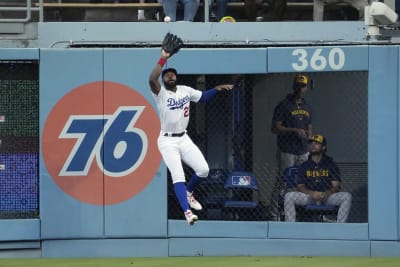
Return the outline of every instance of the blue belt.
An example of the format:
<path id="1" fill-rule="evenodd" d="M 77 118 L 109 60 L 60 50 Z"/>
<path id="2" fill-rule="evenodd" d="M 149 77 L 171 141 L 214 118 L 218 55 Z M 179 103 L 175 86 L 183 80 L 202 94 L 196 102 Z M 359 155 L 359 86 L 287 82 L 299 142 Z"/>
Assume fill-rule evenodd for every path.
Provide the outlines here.
<path id="1" fill-rule="evenodd" d="M 183 132 L 179 133 L 164 133 L 163 136 L 172 137 L 180 137 L 184 135 L 185 133 L 186 132 Z"/>

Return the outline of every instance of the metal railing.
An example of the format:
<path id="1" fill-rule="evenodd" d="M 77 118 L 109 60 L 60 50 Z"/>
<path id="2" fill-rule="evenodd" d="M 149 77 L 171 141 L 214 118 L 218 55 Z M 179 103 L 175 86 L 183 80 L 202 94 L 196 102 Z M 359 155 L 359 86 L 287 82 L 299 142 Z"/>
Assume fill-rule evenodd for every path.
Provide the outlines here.
<path id="1" fill-rule="evenodd" d="M 39 4 L 38 7 L 36 7 L 32 6 L 32 0 L 25 0 L 25 4 L 12 3 L 11 2 L 9 6 L 0 6 L 0 13 L 1 11 L 10 12 L 25 12 L 25 16 L 22 18 L 0 18 L 0 22 L 14 22 L 12 23 L 20 22 L 24 23 L 26 22 L 30 22 L 32 19 L 32 11 L 39 12 L 39 20 L 43 22 L 43 11 L 42 6 L 43 0 L 39 0 Z"/>
<path id="2" fill-rule="evenodd" d="M 25 17 L 23 18 L 5 18 L 1 19 L 0 17 L 0 22 L 28 22 L 32 20 L 32 12 L 39 12 L 39 22 L 43 22 L 44 20 L 44 0 L 38 0 L 33 6 L 32 4 L 32 0 L 25 0 L 25 5 L 14 3 L 14 6 L 11 2 L 10 5 L 6 7 L 7 6 L 0 6 L 0 13 L 1 11 L 20 12 L 25 12 Z M 204 17 L 205 21 L 209 21 L 209 6 L 210 0 L 204 0 Z M 60 4 L 62 4 L 62 0 L 57 0 L 56 2 Z"/>

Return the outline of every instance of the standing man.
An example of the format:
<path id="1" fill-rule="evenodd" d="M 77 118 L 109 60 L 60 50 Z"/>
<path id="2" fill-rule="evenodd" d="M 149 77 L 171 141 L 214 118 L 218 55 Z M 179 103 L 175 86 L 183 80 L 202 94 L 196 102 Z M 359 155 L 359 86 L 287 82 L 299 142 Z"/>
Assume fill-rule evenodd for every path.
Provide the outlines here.
<path id="1" fill-rule="evenodd" d="M 296 74 L 293 81 L 293 92 L 288 94 L 275 108 L 273 116 L 271 129 L 272 133 L 277 134 L 277 140 L 278 150 L 277 154 L 279 173 L 278 177 L 282 175 L 284 170 L 289 167 L 300 164 L 307 160 L 308 156 L 308 141 L 312 134 L 312 109 L 306 102 L 304 97 L 308 90 L 310 81 L 307 76 L 300 74 Z M 277 178 L 274 184 L 274 188 L 272 194 L 272 212 L 274 217 L 279 221 L 280 215 L 279 209 L 277 202 L 279 198 L 280 189 L 282 182 L 279 177 Z"/>
<path id="2" fill-rule="evenodd" d="M 308 141 L 312 134 L 312 110 L 303 97 L 304 97 L 308 90 L 309 82 L 309 78 L 304 75 L 298 74 L 294 76 L 293 89 L 293 93 L 288 94 L 275 108 L 272 123 L 271 131 L 275 134 L 277 134 L 277 140 L 279 152 L 278 157 L 279 168 L 281 172 L 285 169 L 294 165 L 298 165 L 306 160 L 308 156 Z"/>
<path id="3" fill-rule="evenodd" d="M 297 192 L 289 192 L 285 194 L 284 205 L 285 217 L 285 221 L 296 222 L 296 214 L 295 205 L 319 204 L 326 204 L 339 206 L 337 217 L 337 223 L 343 223 L 347 221 L 351 206 L 352 200 L 352 195 L 348 192 L 340 192 L 341 184 L 340 170 L 332 158 L 326 155 L 327 146 L 327 142 L 325 137 L 321 135 L 314 135 L 310 140 L 310 156 L 307 161 L 300 165 L 297 176 Z"/>
<path id="4" fill-rule="evenodd" d="M 175 194 L 182 209 L 189 225 L 193 225 L 198 219 L 197 215 L 193 214 L 190 208 L 197 210 L 201 210 L 202 206 L 194 197 L 193 192 L 202 179 L 207 178 L 209 171 L 209 167 L 199 148 L 192 142 L 191 138 L 187 135 L 186 130 L 189 121 L 190 109 L 190 102 L 206 102 L 212 99 L 220 90 L 232 90 L 234 86 L 230 84 L 220 85 L 208 90 L 200 91 L 184 85 L 177 85 L 177 71 L 173 68 L 162 69 L 168 58 L 180 50 L 172 43 L 182 42 L 178 37 L 172 34 L 168 33 L 164 40 L 160 58 L 150 75 L 149 80 L 150 87 L 157 105 L 161 122 L 161 130 L 158 140 L 158 147 L 165 163 L 170 172 L 174 188 Z M 189 183 L 185 184 L 186 180 L 182 163 L 183 160 L 194 172 Z M 171 45 L 176 48 L 168 49 Z M 161 84 L 159 80 L 161 73 Z"/>

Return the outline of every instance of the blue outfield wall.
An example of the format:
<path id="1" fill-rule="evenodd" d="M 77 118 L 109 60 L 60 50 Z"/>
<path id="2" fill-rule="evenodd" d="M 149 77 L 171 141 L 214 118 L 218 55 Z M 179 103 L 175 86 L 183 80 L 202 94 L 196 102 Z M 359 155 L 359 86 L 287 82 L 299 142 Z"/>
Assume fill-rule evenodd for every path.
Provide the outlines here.
<path id="1" fill-rule="evenodd" d="M 370 47 L 369 76 L 369 98 L 368 109 L 369 117 L 368 121 L 369 137 L 368 149 L 369 167 L 369 182 L 368 186 L 369 194 L 369 211 L 370 239 L 375 240 L 387 240 L 394 241 L 399 240 L 399 122 L 399 83 L 398 79 L 399 75 L 399 51 L 398 47 Z"/>
<path id="2" fill-rule="evenodd" d="M 0 49 L 0 59 L 38 59 L 40 63 L 40 132 L 41 144 L 40 167 L 40 220 L 1 220 L 0 256 L 10 256 L 1 250 L 12 244 L 11 250 L 36 250 L 41 257 L 121 257 L 249 255 L 377 256 L 400 256 L 399 135 L 399 46 L 354 45 L 350 46 L 208 49 L 185 49 L 168 61 L 168 66 L 175 66 L 181 74 L 215 74 L 291 72 L 302 71 L 306 72 L 364 70 L 368 72 L 368 190 L 369 196 L 368 223 L 329 224 L 313 223 L 202 221 L 190 228 L 184 220 L 167 220 L 167 185 L 166 168 L 157 152 L 156 143 L 159 125 L 155 104 L 148 87 L 148 76 L 160 56 L 160 48 L 27 49 Z M 123 153 L 116 157 L 113 153 L 121 140 L 126 140 L 126 151 L 136 151 L 130 158 Z M 316 64 L 311 57 L 327 58 L 326 65 Z"/>

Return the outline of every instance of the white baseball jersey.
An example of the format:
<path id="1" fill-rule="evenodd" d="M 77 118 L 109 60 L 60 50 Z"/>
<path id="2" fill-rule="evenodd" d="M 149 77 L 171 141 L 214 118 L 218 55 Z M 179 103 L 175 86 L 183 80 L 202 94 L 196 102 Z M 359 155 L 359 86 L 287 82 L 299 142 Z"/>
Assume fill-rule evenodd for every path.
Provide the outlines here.
<path id="1" fill-rule="evenodd" d="M 177 89 L 176 92 L 171 91 L 166 89 L 164 85 L 161 85 L 161 89 L 157 96 L 153 93 L 159 112 L 162 132 L 176 133 L 180 133 L 185 131 L 189 122 L 190 105 L 190 101 L 197 102 L 201 99 L 202 92 L 187 86 L 181 85 L 177 85 Z"/>

